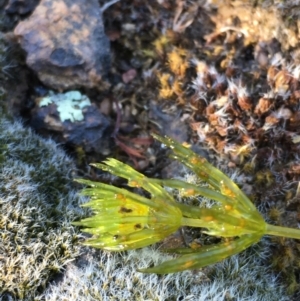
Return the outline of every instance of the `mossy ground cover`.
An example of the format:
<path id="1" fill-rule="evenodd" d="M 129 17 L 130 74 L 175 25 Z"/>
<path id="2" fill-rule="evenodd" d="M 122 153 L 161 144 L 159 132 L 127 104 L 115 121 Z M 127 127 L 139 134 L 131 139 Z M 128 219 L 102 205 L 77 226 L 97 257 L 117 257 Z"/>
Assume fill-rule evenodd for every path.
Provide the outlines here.
<path id="1" fill-rule="evenodd" d="M 0 292 L 1 300 L 32 300 L 45 289 L 49 280 L 54 276 L 63 271 L 64 267 L 78 255 L 78 233 L 69 223 L 81 214 L 78 205 L 79 199 L 74 189 L 71 176 L 74 165 L 71 159 L 51 140 L 45 140 L 35 134 L 29 129 L 25 129 L 21 123 L 14 123 L 1 116 L 0 125 L 1 162 L 0 167 L 0 244 Z"/>

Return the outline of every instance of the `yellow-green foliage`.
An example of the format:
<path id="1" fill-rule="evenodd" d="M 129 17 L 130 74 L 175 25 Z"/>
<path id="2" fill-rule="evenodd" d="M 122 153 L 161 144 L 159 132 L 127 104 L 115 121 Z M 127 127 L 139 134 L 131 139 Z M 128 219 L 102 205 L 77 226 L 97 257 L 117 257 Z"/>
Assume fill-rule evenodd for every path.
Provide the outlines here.
<path id="1" fill-rule="evenodd" d="M 243 193 L 233 181 L 219 170 L 208 163 L 206 159 L 201 157 L 188 148 L 169 138 L 163 138 L 155 135 L 154 137 L 173 150 L 172 157 L 181 162 L 194 172 L 200 179 L 209 185 L 205 187 L 199 186 L 178 180 L 163 180 L 147 178 L 130 167 L 114 159 L 109 159 L 103 164 L 92 164 L 96 167 L 128 180 L 128 187 L 140 187 L 150 193 L 151 198 L 147 198 L 114 186 L 85 180 L 77 180 L 91 187 L 83 190 L 83 194 L 91 197 L 90 201 L 84 205 L 93 209 L 94 215 L 74 224 L 86 227 L 84 231 L 94 235 L 91 239 L 87 240 L 84 244 L 108 250 L 117 251 L 143 247 L 158 242 L 182 226 L 186 226 L 206 228 L 204 232 L 210 235 L 231 238 L 222 243 L 198 248 L 180 248 L 168 250 L 182 255 L 155 267 L 139 270 L 143 272 L 156 273 L 169 273 L 198 268 L 220 261 L 227 257 L 240 252 L 258 241 L 265 234 L 296 238 L 300 238 L 300 230 L 283 228 L 267 224 L 248 197 Z M 209 208 L 202 208 L 176 202 L 170 193 L 163 189 L 163 186 L 171 187 L 188 196 L 202 196 L 214 200 L 216 204 Z"/>
<path id="2" fill-rule="evenodd" d="M 128 185 L 132 187 L 142 187 L 152 195 L 151 199 L 146 198 L 123 189 L 102 183 L 98 183 L 86 180 L 76 180 L 91 187 L 84 189 L 83 194 L 91 197 L 91 201 L 83 205 L 93 209 L 95 215 L 73 224 L 89 227 L 83 230 L 97 236 L 89 240 L 85 243 L 88 245 L 114 251 L 140 248 L 159 241 L 177 230 L 181 224 L 182 215 L 174 200 L 159 184 L 150 182 L 147 178 L 130 167 L 114 159 L 109 159 L 103 164 L 94 164 L 94 166 L 126 178 L 129 180 Z"/>

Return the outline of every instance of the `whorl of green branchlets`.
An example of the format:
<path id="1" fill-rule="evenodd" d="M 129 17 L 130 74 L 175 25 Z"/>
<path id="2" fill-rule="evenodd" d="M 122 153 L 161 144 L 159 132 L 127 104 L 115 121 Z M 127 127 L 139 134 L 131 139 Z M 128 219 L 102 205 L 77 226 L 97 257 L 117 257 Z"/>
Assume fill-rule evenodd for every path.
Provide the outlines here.
<path id="1" fill-rule="evenodd" d="M 83 205 L 92 208 L 95 214 L 91 217 L 75 223 L 85 227 L 84 231 L 93 234 L 93 238 L 86 241 L 87 245 L 104 249 L 117 251 L 143 247 L 161 240 L 182 226 L 200 227 L 205 228 L 204 232 L 210 235 L 224 237 L 232 237 L 228 241 L 215 245 L 205 246 L 196 249 L 190 248 L 168 250 L 183 255 L 155 267 L 139 270 L 148 273 L 169 273 L 198 268 L 220 261 L 227 257 L 240 252 L 259 241 L 262 236 L 266 234 L 300 238 L 300 230 L 290 229 L 268 225 L 249 199 L 230 178 L 209 163 L 206 159 L 201 157 L 188 148 L 169 138 L 164 138 L 154 135 L 156 139 L 172 149 L 172 157 L 185 165 L 190 169 L 203 181 L 207 183 L 208 187 L 201 187 L 179 180 L 161 180 L 148 178 L 126 165 L 114 159 L 109 159 L 103 164 L 92 164 L 96 167 L 128 180 L 128 186 L 135 187 L 141 187 L 150 193 L 151 198 L 147 198 L 113 186 L 84 180 L 78 181 L 91 187 L 83 190 L 83 194 L 91 197 L 91 201 Z M 175 201 L 170 193 L 163 189 L 163 186 L 174 188 L 189 196 L 195 196 L 200 195 L 215 201 L 215 205 L 209 208 L 203 208 L 182 204 Z"/>
<path id="2" fill-rule="evenodd" d="M 114 159 L 105 160 L 106 165 L 102 164 L 94 164 L 94 166 L 126 178 L 129 180 L 128 185 L 132 187 L 142 187 L 151 194 L 151 199 L 146 198 L 123 189 L 102 183 L 98 183 L 86 180 L 77 180 L 78 182 L 89 185 L 91 188 L 84 189 L 83 194 L 91 197 L 90 201 L 82 206 L 89 207 L 94 211 L 95 215 L 73 224 L 88 227 L 83 230 L 96 236 L 94 238 L 87 240 L 86 245 L 116 251 L 140 248 L 159 241 L 176 231 L 180 227 L 182 218 L 181 210 L 177 207 L 173 198 L 158 184 L 150 182 L 147 178 L 130 167 Z"/>

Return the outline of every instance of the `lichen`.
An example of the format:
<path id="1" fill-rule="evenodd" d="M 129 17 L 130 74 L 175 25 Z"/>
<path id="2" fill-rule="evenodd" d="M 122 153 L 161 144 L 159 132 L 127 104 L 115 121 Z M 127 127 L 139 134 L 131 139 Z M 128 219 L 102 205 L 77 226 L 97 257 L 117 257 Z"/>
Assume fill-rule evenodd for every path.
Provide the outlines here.
<path id="1" fill-rule="evenodd" d="M 59 112 L 60 120 L 63 122 L 69 120 L 72 122 L 79 121 L 83 121 L 84 117 L 82 110 L 84 108 L 91 105 L 89 98 L 85 95 L 82 94 L 78 91 L 71 91 L 64 93 L 59 93 L 55 94 L 54 92 L 50 91 L 48 96 L 43 97 L 39 104 L 40 107 L 47 106 L 53 102 L 57 107 L 57 111 Z"/>

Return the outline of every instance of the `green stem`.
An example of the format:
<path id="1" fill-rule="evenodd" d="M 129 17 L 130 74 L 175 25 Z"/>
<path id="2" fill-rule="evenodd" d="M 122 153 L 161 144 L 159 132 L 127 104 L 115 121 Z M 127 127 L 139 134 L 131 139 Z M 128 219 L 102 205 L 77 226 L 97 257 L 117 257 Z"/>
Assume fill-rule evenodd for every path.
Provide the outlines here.
<path id="1" fill-rule="evenodd" d="M 268 224 L 266 226 L 266 230 L 265 234 L 268 235 L 272 235 L 285 237 L 289 238 L 300 239 L 300 229 L 296 229 L 284 227 L 276 226 Z"/>
<path id="2" fill-rule="evenodd" d="M 181 225 L 183 226 L 198 227 L 202 227 L 206 228 L 207 226 L 207 222 L 200 219 L 195 219 L 182 217 L 182 221 Z"/>

